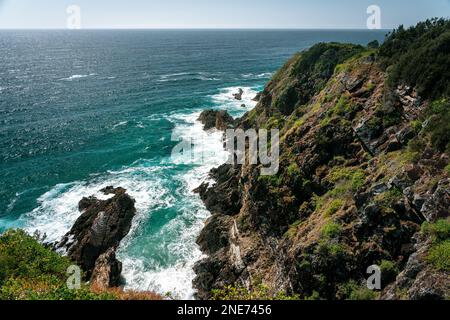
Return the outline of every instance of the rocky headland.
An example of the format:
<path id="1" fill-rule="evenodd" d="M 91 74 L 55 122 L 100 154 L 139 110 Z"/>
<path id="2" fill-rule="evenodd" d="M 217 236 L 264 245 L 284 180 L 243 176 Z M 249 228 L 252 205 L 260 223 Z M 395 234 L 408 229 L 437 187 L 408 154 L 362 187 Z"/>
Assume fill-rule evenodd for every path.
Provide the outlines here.
<path id="1" fill-rule="evenodd" d="M 257 107 L 235 122 L 234 128 L 280 129 L 280 170 L 276 176 L 260 176 L 260 165 L 224 165 L 210 172 L 215 183 L 205 183 L 197 189 L 211 215 L 197 241 L 206 257 L 195 265 L 196 278 L 194 282 L 198 299 L 290 297 L 302 299 L 448 299 L 450 295 L 450 126 L 450 79 L 445 67 L 450 61 L 450 23 L 445 20 L 431 20 L 407 30 L 400 28 L 388 36 L 384 44 L 378 48 L 347 44 L 322 43 L 296 55 L 277 72 L 259 96 Z M 376 265 L 382 272 L 382 287 L 378 290 L 368 290 L 366 283 L 368 267 Z M 223 130 L 226 126 L 217 126 L 212 116 L 210 125 Z"/>

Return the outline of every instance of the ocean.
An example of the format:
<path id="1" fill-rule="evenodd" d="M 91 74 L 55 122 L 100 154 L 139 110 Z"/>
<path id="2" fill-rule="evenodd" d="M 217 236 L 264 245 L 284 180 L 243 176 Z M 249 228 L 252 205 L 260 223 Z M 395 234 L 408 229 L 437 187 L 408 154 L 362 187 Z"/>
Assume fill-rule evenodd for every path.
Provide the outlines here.
<path id="1" fill-rule="evenodd" d="M 47 241 L 57 241 L 69 230 L 79 215 L 77 204 L 82 197 L 98 194 L 98 190 L 110 185 L 125 188 L 136 201 L 137 213 L 132 229 L 119 248 L 118 257 L 123 263 L 123 273 L 127 288 L 156 291 L 163 294 L 170 292 L 174 298 L 192 299 L 193 264 L 203 256 L 194 242 L 209 215 L 198 196 L 192 191 L 208 178 L 209 170 L 223 163 L 222 133 L 213 131 L 203 135 L 202 125 L 195 120 L 203 109 L 224 109 L 237 118 L 255 106 L 252 99 L 270 79 L 271 75 L 295 53 L 316 43 L 333 41 L 366 44 L 373 40 L 383 41 L 386 31 L 340 30 L 97 30 L 62 31 L 0 31 L 0 233 L 10 228 L 23 228 L 31 233 L 37 231 L 47 234 Z M 174 137 L 194 137 L 203 136 L 202 144 L 194 146 L 208 153 L 202 162 L 184 163 L 171 155 L 178 142 Z M 243 101 L 235 101 L 232 95 L 240 88 L 244 89 Z"/>

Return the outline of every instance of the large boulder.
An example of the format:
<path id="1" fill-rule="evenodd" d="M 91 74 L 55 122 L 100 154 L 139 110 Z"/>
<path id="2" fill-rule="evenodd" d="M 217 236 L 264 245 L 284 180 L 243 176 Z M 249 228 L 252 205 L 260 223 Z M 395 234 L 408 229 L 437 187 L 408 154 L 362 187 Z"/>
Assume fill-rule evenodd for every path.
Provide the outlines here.
<path id="1" fill-rule="evenodd" d="M 238 91 L 238 92 L 233 94 L 233 96 L 236 100 L 241 101 L 242 99 L 242 97 L 244 92 L 240 87 Z"/>
<path id="2" fill-rule="evenodd" d="M 228 112 L 224 110 L 220 111 L 214 110 L 204 110 L 200 115 L 198 119 L 204 126 L 204 130 L 209 130 L 215 128 L 215 129 L 224 131 L 233 126 L 234 120 L 228 113 Z"/>
<path id="3" fill-rule="evenodd" d="M 79 202 L 79 209 L 82 213 L 75 223 L 72 228 L 63 238 L 57 247 L 66 249 L 69 258 L 80 266 L 85 273 L 87 279 L 93 279 L 104 286 L 114 286 L 118 285 L 121 269 L 121 265 L 115 256 L 115 252 L 120 242 L 129 232 L 133 218 L 136 212 L 135 205 L 135 201 L 127 194 L 125 189 L 121 188 L 108 187 L 100 191 L 111 197 L 106 200 L 101 200 L 94 197 L 84 198 Z"/>
<path id="4" fill-rule="evenodd" d="M 91 284 L 94 288 L 102 290 L 112 287 L 119 287 L 121 280 L 122 263 L 116 259 L 116 248 L 112 247 L 97 258 L 94 269 L 92 273 L 91 280 Z"/>

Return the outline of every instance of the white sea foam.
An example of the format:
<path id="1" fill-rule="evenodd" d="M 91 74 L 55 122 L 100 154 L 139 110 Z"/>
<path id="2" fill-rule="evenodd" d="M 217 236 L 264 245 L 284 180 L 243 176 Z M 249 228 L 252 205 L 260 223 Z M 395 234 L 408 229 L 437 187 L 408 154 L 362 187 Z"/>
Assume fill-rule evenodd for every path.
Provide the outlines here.
<path id="1" fill-rule="evenodd" d="M 91 73 L 89 74 L 78 74 L 72 75 L 66 78 L 61 78 L 60 81 L 71 81 L 80 79 L 85 78 L 96 75 L 96 73 Z"/>
<path id="2" fill-rule="evenodd" d="M 123 121 L 119 122 L 115 124 L 114 124 L 112 128 L 114 129 L 118 127 L 124 126 L 128 124 L 128 121 Z"/>
<path id="3" fill-rule="evenodd" d="M 122 241 L 117 254 L 123 265 L 122 273 L 126 281 L 126 288 L 155 291 L 163 294 L 170 292 L 174 298 L 192 299 L 194 293 L 192 282 L 195 276 L 193 269 L 194 264 L 203 256 L 196 243 L 196 239 L 210 214 L 204 206 L 198 195 L 192 191 L 203 182 L 207 181 L 210 170 L 225 162 L 227 154 L 223 147 L 223 133 L 215 130 L 204 133 L 203 126 L 197 121 L 201 109 L 180 111 L 167 117 L 175 126 L 173 134 L 180 139 L 197 139 L 200 143 L 194 145 L 194 154 L 203 154 L 203 161 L 187 170 L 179 170 L 177 158 L 168 158 L 157 164 L 142 159 L 121 170 L 92 175 L 89 180 L 57 185 L 38 199 L 39 207 L 23 217 L 27 232 L 38 230 L 46 234 L 49 242 L 58 241 L 68 232 L 80 214 L 78 210 L 78 201 L 83 197 L 94 195 L 103 199 L 107 197 L 98 191 L 109 185 L 124 187 L 136 201 L 137 213 L 129 233 Z M 239 87 L 222 88 L 219 93 L 210 97 L 214 108 L 226 109 L 238 117 L 256 104 L 252 99 L 258 92 L 253 88 L 242 87 L 244 92 L 242 101 L 235 100 L 232 94 L 237 92 Z M 147 229 L 152 217 L 159 221 L 157 214 L 166 214 L 169 210 L 176 212 L 176 216 L 165 222 L 155 234 L 148 234 Z M 247 108 L 241 108 L 242 103 L 246 104 Z M 116 125 L 126 125 L 124 121 Z"/>
<path id="4" fill-rule="evenodd" d="M 242 77 L 245 79 L 270 79 L 272 77 L 273 73 L 269 72 L 264 72 L 266 73 L 261 73 L 257 74 L 251 73 L 242 74 Z"/>
<path id="5" fill-rule="evenodd" d="M 193 80 L 208 81 L 220 81 L 220 73 L 197 72 L 180 72 L 182 73 L 177 73 L 162 75 L 159 76 L 158 82 L 166 82 L 187 81 Z"/>
<path id="6" fill-rule="evenodd" d="M 69 184 L 59 184 L 43 195 L 38 200 L 39 206 L 31 212 L 24 216 L 25 229 L 31 233 L 37 230 L 47 235 L 47 241 L 52 242 L 60 240 L 70 229 L 80 214 L 78 210 L 78 203 L 83 197 L 87 197 L 93 195 L 100 199 L 106 199 L 109 197 L 98 191 L 108 186 L 119 186 L 125 188 L 128 192 L 136 201 L 137 214 L 136 219 L 139 220 L 143 214 L 145 215 L 153 208 L 161 206 L 168 206 L 172 201 L 170 193 L 156 177 L 153 173 L 160 168 L 153 168 L 137 167 L 115 172 L 110 172 L 105 176 L 95 178 L 91 181 L 74 182 Z"/>
<path id="7" fill-rule="evenodd" d="M 257 102 L 253 101 L 258 92 L 257 88 L 249 87 L 230 87 L 221 89 L 219 93 L 211 96 L 211 99 L 214 105 L 218 106 L 222 109 L 228 110 L 234 116 L 242 116 L 242 114 L 252 109 L 256 106 Z M 243 89 L 242 100 L 236 100 L 233 95 L 234 94 L 239 92 L 239 89 Z M 245 104 L 245 108 L 241 107 Z"/>

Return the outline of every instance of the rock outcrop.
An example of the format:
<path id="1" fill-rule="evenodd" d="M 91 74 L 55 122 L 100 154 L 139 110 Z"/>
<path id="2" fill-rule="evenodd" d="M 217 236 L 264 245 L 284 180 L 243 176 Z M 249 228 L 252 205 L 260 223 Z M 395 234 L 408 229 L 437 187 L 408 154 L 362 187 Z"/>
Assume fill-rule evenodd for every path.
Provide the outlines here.
<path id="1" fill-rule="evenodd" d="M 395 85 L 386 81 L 388 75 L 373 50 L 359 46 L 332 44 L 321 44 L 293 57 L 271 80 L 260 95 L 256 108 L 237 121 L 235 127 L 244 129 L 275 128 L 280 130 L 280 170 L 276 176 L 260 176 L 261 165 L 224 165 L 210 172 L 215 183 L 205 183 L 197 189 L 211 215 L 198 239 L 198 244 L 207 257 L 195 264 L 197 298 L 208 299 L 214 289 L 222 290 L 230 285 L 250 290 L 262 282 L 274 296 L 279 292 L 304 298 L 341 299 L 373 298 L 390 299 L 445 299 L 450 296 L 448 271 L 436 266 L 429 258 L 431 248 L 437 248 L 431 236 L 423 233 L 420 226 L 425 222 L 450 224 L 450 198 L 448 132 L 434 137 L 429 122 L 438 122 L 450 107 L 445 99 L 431 109 L 429 100 L 421 98 L 413 86 Z M 367 267 L 378 264 L 383 270 L 383 291 L 372 292 L 365 286 Z M 443 140 L 439 146 L 432 139 Z"/>
<path id="2" fill-rule="evenodd" d="M 233 94 L 233 96 L 236 100 L 241 101 L 242 99 L 242 97 L 244 92 L 240 87 L 238 91 L 238 92 Z"/>
<path id="3" fill-rule="evenodd" d="M 260 92 L 258 92 L 254 98 L 253 97 L 252 101 L 258 102 L 262 99 L 261 98 L 262 93 Z"/>
<path id="4" fill-rule="evenodd" d="M 229 115 L 227 111 L 223 110 L 217 111 L 219 110 L 204 110 L 200 115 L 198 119 L 204 126 L 204 130 L 209 130 L 213 128 L 223 131 L 229 128 L 233 127 L 234 119 Z"/>
<path id="5" fill-rule="evenodd" d="M 59 248 L 64 248 L 67 252 L 68 257 L 80 266 L 85 273 L 87 279 L 94 283 L 101 288 L 118 286 L 120 281 L 121 264 L 116 258 L 115 253 L 120 242 L 129 232 L 136 210 L 134 205 L 135 201 L 127 194 L 125 189 L 112 187 L 108 187 L 100 191 L 110 198 L 106 200 L 100 200 L 94 197 L 84 198 L 79 202 L 79 209 L 82 213 L 73 226 L 58 245 Z"/>

